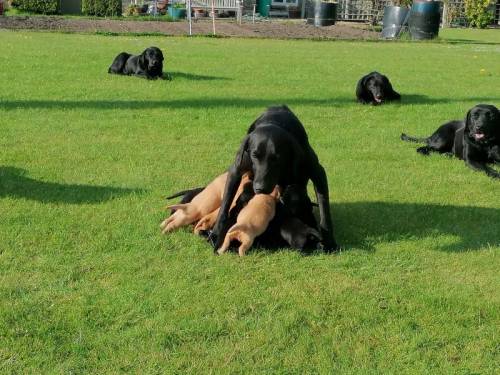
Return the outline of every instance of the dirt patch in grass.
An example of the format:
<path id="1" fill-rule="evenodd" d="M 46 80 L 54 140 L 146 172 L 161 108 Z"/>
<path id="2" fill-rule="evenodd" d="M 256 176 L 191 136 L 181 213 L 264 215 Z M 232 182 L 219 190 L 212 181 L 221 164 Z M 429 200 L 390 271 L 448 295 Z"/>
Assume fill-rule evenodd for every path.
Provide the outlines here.
<path id="1" fill-rule="evenodd" d="M 114 20 L 108 19 L 74 19 L 55 16 L 10 16 L 8 17 L 0 17 L 0 28 L 11 29 L 46 30 L 72 32 L 147 33 L 158 33 L 166 35 L 188 35 L 188 22 L 169 22 Z M 253 23 L 245 22 L 240 25 L 232 20 L 216 20 L 216 34 L 221 36 L 244 37 L 308 39 L 377 39 L 380 34 L 363 27 L 339 23 L 333 26 L 323 27 L 316 27 L 306 24 L 302 21 L 271 21 Z M 207 35 L 212 34 L 212 23 L 208 20 L 201 20 L 193 23 L 193 35 Z"/>

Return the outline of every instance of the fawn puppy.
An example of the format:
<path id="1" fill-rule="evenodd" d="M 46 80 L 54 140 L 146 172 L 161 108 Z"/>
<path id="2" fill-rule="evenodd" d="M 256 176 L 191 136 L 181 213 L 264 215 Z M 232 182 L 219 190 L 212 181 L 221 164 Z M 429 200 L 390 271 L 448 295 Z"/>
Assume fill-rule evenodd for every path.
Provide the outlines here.
<path id="1" fill-rule="evenodd" d="M 276 205 L 279 195 L 279 190 L 276 185 L 271 194 L 256 194 L 240 212 L 237 218 L 236 224 L 229 229 L 225 237 L 222 246 L 217 252 L 222 255 L 229 248 L 231 241 L 236 240 L 241 243 L 238 250 L 240 256 L 244 256 L 246 251 L 251 247 L 256 237 L 265 232 L 270 222 L 275 217 Z"/>
<path id="2" fill-rule="evenodd" d="M 167 233 L 180 227 L 191 224 L 220 207 L 221 202 L 227 177 L 227 172 L 217 177 L 188 203 L 175 204 L 166 207 L 167 209 L 176 210 L 173 214 L 162 222 L 160 226 L 163 234 Z"/>

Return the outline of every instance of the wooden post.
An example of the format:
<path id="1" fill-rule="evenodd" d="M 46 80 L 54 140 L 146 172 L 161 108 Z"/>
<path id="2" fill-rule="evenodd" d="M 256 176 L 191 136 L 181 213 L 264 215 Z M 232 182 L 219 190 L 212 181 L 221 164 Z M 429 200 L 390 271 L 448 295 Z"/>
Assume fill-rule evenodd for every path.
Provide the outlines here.
<path id="1" fill-rule="evenodd" d="M 254 4 L 253 7 L 252 22 L 254 25 L 255 23 L 255 18 L 256 8 L 256 4 Z"/>
<path id="2" fill-rule="evenodd" d="M 215 0 L 212 0 L 211 4 L 212 6 L 212 19 L 213 35 L 217 34 L 216 33 L 215 28 L 215 3 L 214 5 Z"/>
<path id="3" fill-rule="evenodd" d="M 191 11 L 192 13 L 191 4 L 191 0 L 188 0 L 188 10 L 187 8 L 188 14 L 189 32 L 189 36 L 192 36 L 192 18 Z"/>

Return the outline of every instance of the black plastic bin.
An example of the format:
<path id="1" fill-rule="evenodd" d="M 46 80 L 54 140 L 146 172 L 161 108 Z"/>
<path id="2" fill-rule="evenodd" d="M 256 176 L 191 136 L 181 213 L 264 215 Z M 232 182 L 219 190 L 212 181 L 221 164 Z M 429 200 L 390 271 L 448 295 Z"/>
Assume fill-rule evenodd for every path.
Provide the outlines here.
<path id="1" fill-rule="evenodd" d="M 412 39 L 432 39 L 438 36 L 440 21 L 440 11 L 441 1 L 421 1 L 415 0 L 411 8 L 409 20 L 409 28 Z"/>
<path id="2" fill-rule="evenodd" d="M 333 3 L 318 1 L 314 1 L 316 2 L 311 3 L 308 9 L 307 23 L 318 27 L 323 26 L 327 26 L 334 25 L 336 20 L 337 12 L 337 3 Z"/>

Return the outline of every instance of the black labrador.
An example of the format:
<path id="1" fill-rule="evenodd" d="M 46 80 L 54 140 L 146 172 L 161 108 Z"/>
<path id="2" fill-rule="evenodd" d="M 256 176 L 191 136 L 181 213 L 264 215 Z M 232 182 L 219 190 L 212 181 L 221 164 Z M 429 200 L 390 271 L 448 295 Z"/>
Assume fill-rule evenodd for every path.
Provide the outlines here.
<path id="1" fill-rule="evenodd" d="M 427 144 L 416 151 L 427 156 L 431 151 L 453 155 L 465 161 L 468 166 L 475 170 L 483 171 L 489 176 L 495 178 L 500 178 L 500 174 L 488 165 L 488 163 L 500 163 L 500 112 L 494 105 L 479 104 L 469 110 L 464 121 L 457 120 L 448 122 L 440 126 L 430 137 L 424 138 L 418 138 L 409 136 L 403 133 L 400 138 L 405 141 L 418 142 Z"/>
<path id="2" fill-rule="evenodd" d="M 237 154 L 234 163 L 230 166 L 220 210 L 214 227 L 209 237 L 216 250 L 220 247 L 229 228 L 229 209 L 241 180 L 243 174 L 247 172 L 251 174 L 255 193 L 269 194 L 277 184 L 284 190 L 290 185 L 296 185 L 305 192 L 309 178 L 313 182 L 319 207 L 322 242 L 325 251 L 330 252 L 337 249 L 333 233 L 333 225 L 330 213 L 328 183 L 326 174 L 309 142 L 306 132 L 301 122 L 288 107 L 283 105 L 269 108 L 250 126 Z"/>
<path id="3" fill-rule="evenodd" d="M 385 102 L 399 100 L 401 99 L 401 95 L 394 90 L 389 80 L 386 76 L 374 71 L 362 77 L 357 83 L 356 92 L 357 101 L 363 104 L 368 104 L 377 105 Z"/>
<path id="4" fill-rule="evenodd" d="M 134 75 L 142 78 L 151 79 L 170 79 L 169 74 L 163 75 L 163 63 L 164 59 L 162 51 L 156 47 L 149 47 L 139 55 L 134 55 L 124 52 L 120 53 L 114 60 L 112 64 L 108 69 L 108 73 L 112 74 L 129 75 Z"/>

